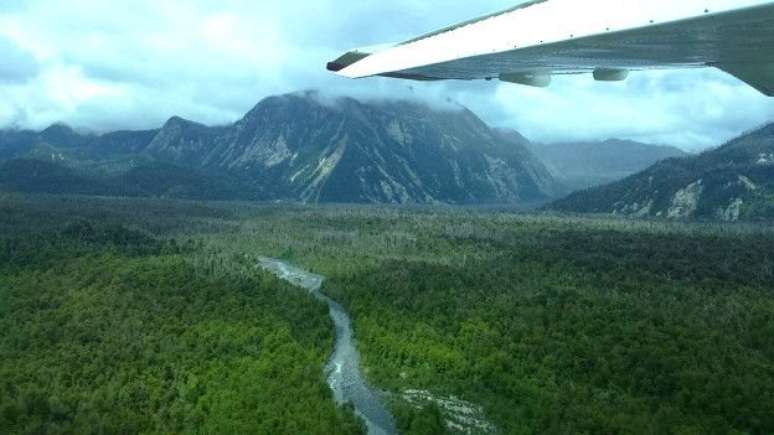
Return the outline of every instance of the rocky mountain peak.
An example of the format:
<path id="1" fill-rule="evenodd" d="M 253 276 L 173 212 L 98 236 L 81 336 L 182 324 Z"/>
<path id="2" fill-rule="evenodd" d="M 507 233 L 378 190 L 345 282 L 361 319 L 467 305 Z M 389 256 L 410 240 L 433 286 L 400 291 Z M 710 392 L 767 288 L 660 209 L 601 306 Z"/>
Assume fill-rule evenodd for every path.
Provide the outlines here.
<path id="1" fill-rule="evenodd" d="M 213 148 L 213 141 L 226 129 L 218 127 L 210 127 L 173 115 L 158 132 L 145 149 L 145 153 L 159 160 L 172 162 L 189 166 L 197 166 L 202 164 L 203 160 Z"/>
<path id="2" fill-rule="evenodd" d="M 373 202 L 448 202 L 457 203 L 539 201 L 548 198 L 555 189 L 550 175 L 521 144 L 508 143 L 469 110 L 453 104 L 437 107 L 418 101 L 396 100 L 359 100 L 348 97 L 328 97 L 313 90 L 265 98 L 236 123 L 209 140 L 207 148 L 199 148 L 200 164 L 230 171 L 275 184 L 284 195 L 297 196 L 306 201 Z M 175 138 L 175 144 L 165 156 L 186 161 L 184 149 L 192 144 Z M 155 149 L 159 140 L 155 140 L 150 148 Z"/>
<path id="3" fill-rule="evenodd" d="M 50 145 L 54 145 L 60 147 L 70 148 L 84 145 L 89 139 L 79 134 L 69 126 L 63 123 L 55 123 L 39 133 L 39 141 Z"/>
<path id="4" fill-rule="evenodd" d="M 57 135 L 55 134 L 70 135 L 75 134 L 75 131 L 68 125 L 61 122 L 57 122 L 52 124 L 41 132 L 41 135 Z"/>
<path id="5" fill-rule="evenodd" d="M 175 128 L 179 129 L 192 128 L 206 128 L 206 126 L 202 124 L 183 118 L 179 116 L 173 116 L 167 120 L 162 127 L 162 129 L 170 129 Z"/>

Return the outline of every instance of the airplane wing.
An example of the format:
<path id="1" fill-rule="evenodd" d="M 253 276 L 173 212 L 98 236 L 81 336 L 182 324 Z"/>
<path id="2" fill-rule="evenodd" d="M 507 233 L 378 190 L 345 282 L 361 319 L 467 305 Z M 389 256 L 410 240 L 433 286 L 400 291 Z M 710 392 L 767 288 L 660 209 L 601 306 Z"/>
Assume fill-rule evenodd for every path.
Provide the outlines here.
<path id="1" fill-rule="evenodd" d="M 533 0 L 498 13 L 468 21 L 400 43 L 352 50 L 328 64 L 328 69 L 348 78 L 379 76 L 417 80 L 459 80 L 492 79 L 534 86 L 548 86 L 552 75 L 590 73 L 599 81 L 616 81 L 625 79 L 629 71 L 651 69 L 716 67 L 739 78 L 768 96 L 774 96 L 774 0 Z"/>

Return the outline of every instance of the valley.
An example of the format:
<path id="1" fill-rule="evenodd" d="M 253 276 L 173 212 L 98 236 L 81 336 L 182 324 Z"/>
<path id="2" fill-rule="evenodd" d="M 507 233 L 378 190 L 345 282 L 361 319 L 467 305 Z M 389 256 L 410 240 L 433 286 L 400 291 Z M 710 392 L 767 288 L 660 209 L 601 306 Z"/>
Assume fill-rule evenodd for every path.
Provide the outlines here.
<path id="1" fill-rule="evenodd" d="M 229 202 L 192 202 L 154 199 L 14 195 L 0 201 L 1 308 L 0 425 L 15 434 L 38 430 L 89 433 L 99 420 L 107 432 L 164 433 L 205 426 L 210 430 L 249 433 L 364 433 L 366 427 L 349 405 L 339 406 L 326 381 L 325 367 L 334 349 L 335 332 L 325 303 L 255 267 L 261 257 L 278 258 L 326 277 L 321 290 L 350 314 L 363 378 L 383 394 L 399 434 L 483 433 L 490 424 L 498 433 L 577 432 L 601 433 L 730 432 L 767 433 L 774 425 L 770 405 L 774 389 L 773 318 L 774 232 L 766 225 L 640 221 L 610 217 L 586 218 L 465 208 L 366 206 L 315 206 Z M 119 403 L 119 407 L 100 407 L 98 403 Z"/>
<path id="2" fill-rule="evenodd" d="M 235 124 L 211 127 L 174 117 L 157 130 L 83 134 L 59 124 L 41 131 L 0 131 L 0 398 L 0 428 L 5 433 L 177 433 L 336 434 L 766 433 L 774 429 L 774 341 L 774 255 L 774 231 L 771 226 L 774 130 L 769 125 L 694 157 L 672 148 L 621 141 L 557 144 L 534 144 L 514 130 L 492 129 L 463 106 L 435 107 L 408 101 L 325 100 L 313 91 L 266 98 Z"/>
<path id="3" fill-rule="evenodd" d="M 580 142 L 545 144 L 527 143 L 528 148 L 539 160 L 545 164 L 551 175 L 564 184 L 573 192 L 615 182 L 640 172 L 665 159 L 688 157 L 689 154 L 675 147 L 659 145 L 652 145 L 624 140 L 609 139 L 597 142 Z"/>
<path id="4" fill-rule="evenodd" d="M 609 0 L 359 1 L 91 1 L 29 0 L 0 3 L 0 435 L 774 435 L 774 97 L 774 0 L 651 1 L 628 5 Z"/>
<path id="5" fill-rule="evenodd" d="M 392 417 L 382 402 L 381 393 L 372 389 L 363 378 L 360 366 L 360 357 L 354 342 L 350 316 L 340 305 L 320 292 L 324 278 L 276 259 L 259 258 L 259 267 L 276 275 L 282 279 L 307 290 L 316 298 L 327 304 L 336 330 L 336 339 L 333 352 L 325 368 L 328 383 L 338 404 L 342 405 L 352 403 L 355 414 L 364 419 L 369 435 L 391 435 L 396 433 L 395 424 Z"/>

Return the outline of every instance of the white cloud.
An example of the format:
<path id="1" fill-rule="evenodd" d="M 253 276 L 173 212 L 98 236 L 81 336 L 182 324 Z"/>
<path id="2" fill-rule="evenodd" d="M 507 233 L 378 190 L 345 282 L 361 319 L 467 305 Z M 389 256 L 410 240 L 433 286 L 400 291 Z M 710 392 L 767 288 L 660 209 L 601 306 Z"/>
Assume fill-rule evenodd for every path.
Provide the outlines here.
<path id="1" fill-rule="evenodd" d="M 0 8 L 0 57 L 16 60 L 0 65 L 0 127 L 12 125 L 39 129 L 59 120 L 77 127 L 98 130 L 157 127 L 173 114 L 211 124 L 233 122 L 264 96 L 316 87 L 330 93 L 372 98 L 410 96 L 442 102 L 449 98 L 467 105 L 491 124 L 515 127 L 534 140 L 547 141 L 623 137 L 652 142 L 671 143 L 690 148 L 711 146 L 774 117 L 774 102 L 718 71 L 637 72 L 624 84 L 599 84 L 584 76 L 557 78 L 550 89 L 534 89 L 493 82 L 453 83 L 410 83 L 386 79 L 346 80 L 324 71 L 325 63 L 351 47 L 401 40 L 442 26 L 513 5 L 512 1 L 412 0 L 286 0 L 281 2 L 165 0 L 70 0 L 31 0 L 23 2 L 5 2 Z"/>
<path id="2" fill-rule="evenodd" d="M 29 53 L 18 47 L 10 40 L 0 35 L 0 58 L 2 61 L 0 64 L 0 86 L 22 82 L 32 79 L 38 72 L 38 65 L 34 57 Z"/>
<path id="3" fill-rule="evenodd" d="M 601 137 L 616 137 L 658 143 L 671 144 L 694 150 L 719 144 L 746 129 L 774 119 L 774 102 L 746 85 L 718 70 L 704 69 L 692 71 L 662 71 L 634 72 L 627 82 L 621 84 L 597 83 L 587 76 L 558 77 L 550 90 L 500 86 L 496 98 L 504 113 L 496 122 L 504 124 L 515 123 L 527 137 L 543 141 L 564 141 L 597 139 Z"/>

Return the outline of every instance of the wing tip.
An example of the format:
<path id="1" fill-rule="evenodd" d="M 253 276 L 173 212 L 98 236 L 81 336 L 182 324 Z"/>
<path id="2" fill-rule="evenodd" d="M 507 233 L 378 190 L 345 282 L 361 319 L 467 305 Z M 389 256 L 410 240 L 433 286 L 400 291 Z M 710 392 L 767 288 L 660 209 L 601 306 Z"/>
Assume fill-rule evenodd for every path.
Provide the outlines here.
<path id="1" fill-rule="evenodd" d="M 337 73 L 344 69 L 346 66 L 340 63 L 338 63 L 334 61 L 326 63 L 326 70 L 328 71 Z"/>
<path id="2" fill-rule="evenodd" d="M 758 91 L 768 97 L 774 97 L 774 63 L 761 63 L 757 64 L 751 63 L 745 64 L 717 64 L 711 65 L 735 77 Z"/>

